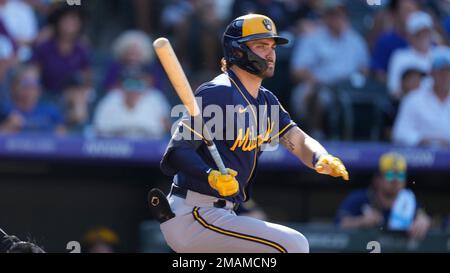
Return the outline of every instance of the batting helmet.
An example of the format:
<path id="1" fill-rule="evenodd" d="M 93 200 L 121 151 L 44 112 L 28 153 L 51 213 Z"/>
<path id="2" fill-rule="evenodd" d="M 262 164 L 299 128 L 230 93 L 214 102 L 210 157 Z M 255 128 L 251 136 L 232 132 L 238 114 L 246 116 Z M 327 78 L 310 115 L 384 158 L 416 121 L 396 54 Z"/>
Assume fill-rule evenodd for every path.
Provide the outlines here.
<path id="1" fill-rule="evenodd" d="M 253 53 L 245 43 L 249 41 L 262 39 L 273 38 L 277 44 L 285 44 L 289 42 L 288 39 L 282 37 L 277 34 L 276 26 L 270 18 L 266 16 L 258 14 L 248 14 L 234 19 L 227 27 L 222 38 L 222 42 L 224 54 L 224 59 L 228 62 L 236 65 L 241 68 L 255 75 L 259 75 L 267 69 L 267 65 L 266 60 Z"/>

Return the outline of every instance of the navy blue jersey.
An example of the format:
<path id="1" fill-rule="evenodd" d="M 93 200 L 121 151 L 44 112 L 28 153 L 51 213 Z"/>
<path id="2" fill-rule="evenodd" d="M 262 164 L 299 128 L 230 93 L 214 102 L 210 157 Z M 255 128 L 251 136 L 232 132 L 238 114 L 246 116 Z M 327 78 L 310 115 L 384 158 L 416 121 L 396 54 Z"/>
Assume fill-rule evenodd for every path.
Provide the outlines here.
<path id="1" fill-rule="evenodd" d="M 195 97 L 201 99 L 201 106 L 203 113 L 203 120 L 213 135 L 214 141 L 226 167 L 236 170 L 238 174 L 236 178 L 239 183 L 239 195 L 226 198 L 231 201 L 241 203 L 249 199 L 249 192 L 255 172 L 262 147 L 268 144 L 276 137 L 280 137 L 296 124 L 292 121 L 288 113 L 281 105 L 273 93 L 263 87 L 260 88 L 257 98 L 252 97 L 233 72 L 229 71 L 218 76 L 211 81 L 203 84 L 195 92 Z M 207 176 L 196 176 L 173 167 L 176 163 L 171 161 L 169 154 L 176 149 L 194 149 L 208 168 L 217 169 L 205 143 L 200 137 L 202 133 L 194 126 L 195 122 L 186 112 L 178 124 L 178 128 L 172 137 L 161 163 L 161 168 L 164 173 L 170 175 L 175 175 L 174 182 L 178 186 L 201 193 L 222 198 L 208 183 Z M 179 134 L 185 135 L 186 131 L 198 139 L 176 139 Z M 219 107 L 225 115 L 219 116 L 209 113 Z M 194 162 L 183 162 L 185 168 Z M 235 111 L 230 111 L 233 107 Z"/>
<path id="2" fill-rule="evenodd" d="M 377 205 L 375 201 L 374 192 L 370 189 L 359 189 L 351 192 L 344 200 L 341 204 L 337 211 L 335 219 L 335 223 L 339 225 L 344 217 L 350 216 L 354 217 L 363 215 L 366 206 L 370 206 L 377 209 L 382 213 L 384 221 L 379 227 L 386 226 L 391 214 L 391 209 L 382 209 Z M 420 209 L 420 205 L 421 204 L 417 203 L 415 211 L 416 216 L 418 209 Z"/>

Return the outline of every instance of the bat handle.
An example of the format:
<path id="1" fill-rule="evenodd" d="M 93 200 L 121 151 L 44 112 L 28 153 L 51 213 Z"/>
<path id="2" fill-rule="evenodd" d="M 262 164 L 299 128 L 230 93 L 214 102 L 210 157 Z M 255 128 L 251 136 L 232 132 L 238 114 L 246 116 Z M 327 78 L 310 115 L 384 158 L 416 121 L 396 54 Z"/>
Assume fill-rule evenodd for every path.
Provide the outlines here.
<path id="1" fill-rule="evenodd" d="M 217 149 L 216 145 L 212 142 L 210 143 L 212 144 L 207 146 L 210 153 L 219 170 L 222 174 L 228 174 L 228 173 L 225 166 Z"/>

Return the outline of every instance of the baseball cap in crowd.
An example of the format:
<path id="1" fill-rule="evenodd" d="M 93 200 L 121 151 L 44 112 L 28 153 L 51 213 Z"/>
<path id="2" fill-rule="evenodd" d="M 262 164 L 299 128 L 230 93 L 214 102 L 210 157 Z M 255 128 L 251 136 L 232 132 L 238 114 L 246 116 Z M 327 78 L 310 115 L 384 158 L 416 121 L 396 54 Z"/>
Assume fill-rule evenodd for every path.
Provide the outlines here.
<path id="1" fill-rule="evenodd" d="M 424 29 L 432 29 L 433 27 L 433 21 L 431 17 L 428 13 L 421 11 L 417 11 L 412 13 L 408 16 L 407 23 L 407 25 L 406 25 L 408 33 L 413 34 L 413 35 Z"/>
<path id="2" fill-rule="evenodd" d="M 97 242 L 101 242 L 113 245 L 115 245 L 119 243 L 119 238 L 117 234 L 111 229 L 107 227 L 95 227 L 89 230 L 88 230 L 86 234 L 84 235 L 83 242 L 89 245 L 95 244 Z"/>
<path id="3" fill-rule="evenodd" d="M 450 48 L 446 47 L 439 47 L 434 50 L 432 54 L 431 69 L 434 70 L 438 70 L 443 69 L 450 68 Z"/>
<path id="4" fill-rule="evenodd" d="M 397 153 L 390 152 L 384 154 L 380 157 L 379 164 L 379 170 L 381 174 L 382 174 L 386 181 L 391 182 L 395 180 L 400 181 L 405 181 L 406 177 L 407 163 L 405 158 L 401 155 Z"/>
<path id="5" fill-rule="evenodd" d="M 422 77 L 427 75 L 429 71 L 429 70 L 424 64 L 416 62 L 417 61 L 411 60 L 402 67 L 400 74 L 402 79 L 403 79 L 408 75 L 412 73 L 419 73 Z"/>

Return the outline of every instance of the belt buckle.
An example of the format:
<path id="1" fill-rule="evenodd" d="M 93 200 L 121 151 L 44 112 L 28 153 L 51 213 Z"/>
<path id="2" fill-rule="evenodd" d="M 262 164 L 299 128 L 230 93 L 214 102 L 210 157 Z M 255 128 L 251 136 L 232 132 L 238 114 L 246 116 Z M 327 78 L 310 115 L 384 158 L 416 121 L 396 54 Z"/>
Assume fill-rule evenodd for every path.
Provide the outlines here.
<path id="1" fill-rule="evenodd" d="M 226 207 L 226 200 L 224 199 L 219 199 L 213 203 L 214 207 L 218 208 L 222 208 Z"/>

